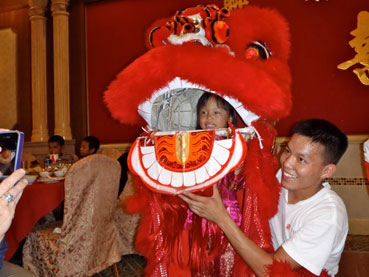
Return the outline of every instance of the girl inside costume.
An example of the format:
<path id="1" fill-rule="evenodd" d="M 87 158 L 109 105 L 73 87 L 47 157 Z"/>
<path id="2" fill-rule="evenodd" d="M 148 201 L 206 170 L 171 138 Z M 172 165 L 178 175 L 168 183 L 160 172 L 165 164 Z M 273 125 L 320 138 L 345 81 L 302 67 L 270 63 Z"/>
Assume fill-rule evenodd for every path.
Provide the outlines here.
<path id="1" fill-rule="evenodd" d="M 194 276 L 231 276 L 234 262 L 235 252 L 230 244 L 224 235 L 216 225 L 211 222 L 199 217 L 188 210 L 185 227 L 189 232 L 197 228 L 201 228 L 204 238 L 203 242 L 208 243 L 200 248 L 205 250 L 204 256 L 209 256 L 211 265 L 199 269 L 199 272 L 193 273 Z M 237 120 L 236 112 L 232 106 L 220 96 L 206 91 L 198 100 L 197 109 L 197 129 L 208 130 L 226 128 L 236 126 Z M 237 225 L 240 226 L 241 222 L 241 212 L 236 192 L 244 187 L 244 179 L 241 167 L 229 173 L 216 184 L 225 206 L 228 212 Z M 212 255 L 212 250 L 221 246 L 221 255 L 217 257 Z M 216 139 L 225 139 L 225 137 L 218 136 Z M 209 272 L 204 272 L 204 268 L 208 268 Z M 211 194 L 213 189 L 209 189 Z"/>

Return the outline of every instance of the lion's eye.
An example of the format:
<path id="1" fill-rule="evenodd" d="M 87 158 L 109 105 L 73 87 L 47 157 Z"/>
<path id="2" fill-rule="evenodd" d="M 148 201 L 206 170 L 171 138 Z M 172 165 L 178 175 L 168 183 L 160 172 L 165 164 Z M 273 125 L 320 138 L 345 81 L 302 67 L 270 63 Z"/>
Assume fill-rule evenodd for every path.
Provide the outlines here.
<path id="1" fill-rule="evenodd" d="M 249 60 L 256 60 L 260 59 L 265 60 L 269 58 L 272 54 L 267 47 L 266 44 L 261 42 L 256 41 L 249 44 L 245 52 L 245 58 Z"/>

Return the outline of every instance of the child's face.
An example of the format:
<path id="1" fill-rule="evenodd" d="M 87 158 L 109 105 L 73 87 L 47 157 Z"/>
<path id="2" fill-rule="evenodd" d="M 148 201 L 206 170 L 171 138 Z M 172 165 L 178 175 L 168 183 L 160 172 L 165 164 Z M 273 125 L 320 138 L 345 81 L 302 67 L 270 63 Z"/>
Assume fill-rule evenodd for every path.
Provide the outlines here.
<path id="1" fill-rule="evenodd" d="M 82 141 L 80 147 L 80 154 L 83 158 L 84 157 L 88 155 L 91 154 L 90 151 L 89 147 L 89 143 L 86 141 Z M 90 149 L 93 150 L 95 149 Z"/>
<path id="2" fill-rule="evenodd" d="M 59 154 L 59 156 L 62 152 L 62 146 L 57 142 L 49 142 L 48 144 L 49 150 L 49 154 Z"/>
<path id="3" fill-rule="evenodd" d="M 214 97 L 210 97 L 204 106 L 202 106 L 199 110 L 199 124 L 202 130 L 203 129 L 213 129 L 224 128 L 228 127 L 228 121 L 232 121 L 232 118 L 228 112 L 223 108 L 218 106 L 218 104 L 215 98 Z"/>

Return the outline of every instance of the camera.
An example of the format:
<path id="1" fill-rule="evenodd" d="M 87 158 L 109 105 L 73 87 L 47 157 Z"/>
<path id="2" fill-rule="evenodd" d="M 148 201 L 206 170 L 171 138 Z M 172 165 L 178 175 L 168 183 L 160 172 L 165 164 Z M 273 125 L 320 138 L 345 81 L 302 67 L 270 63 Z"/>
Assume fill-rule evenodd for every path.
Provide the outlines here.
<path id="1" fill-rule="evenodd" d="M 24 138 L 24 133 L 17 131 L 0 131 L 0 171 L 2 175 L 0 179 L 3 179 L 10 175 L 15 170 L 20 168 L 21 164 L 23 148 Z"/>

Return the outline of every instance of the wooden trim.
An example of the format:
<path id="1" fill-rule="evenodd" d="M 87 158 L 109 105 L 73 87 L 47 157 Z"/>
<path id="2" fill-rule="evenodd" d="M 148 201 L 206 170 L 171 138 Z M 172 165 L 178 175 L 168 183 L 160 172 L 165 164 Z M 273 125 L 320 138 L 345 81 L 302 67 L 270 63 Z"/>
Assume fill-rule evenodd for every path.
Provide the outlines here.
<path id="1" fill-rule="evenodd" d="M 1 0 L 0 3 L 0 13 L 17 10 L 20 9 L 28 8 L 28 0 Z"/>
<path id="2" fill-rule="evenodd" d="M 360 144 L 364 143 L 368 138 L 369 140 L 369 134 L 364 134 L 360 135 L 347 135 L 348 139 L 348 143 L 351 144 Z M 283 145 L 287 143 L 290 137 L 277 137 L 276 139 L 276 143 L 280 145 Z"/>
<path id="3" fill-rule="evenodd" d="M 368 138 L 369 140 L 369 134 L 365 135 L 348 135 L 348 140 L 349 144 L 354 144 L 352 143 L 359 144 L 364 143 Z"/>
<path id="4" fill-rule="evenodd" d="M 100 145 L 100 149 L 115 149 L 119 150 L 123 152 L 128 152 L 132 144 L 133 143 L 115 143 L 111 144 L 104 144 Z"/>

